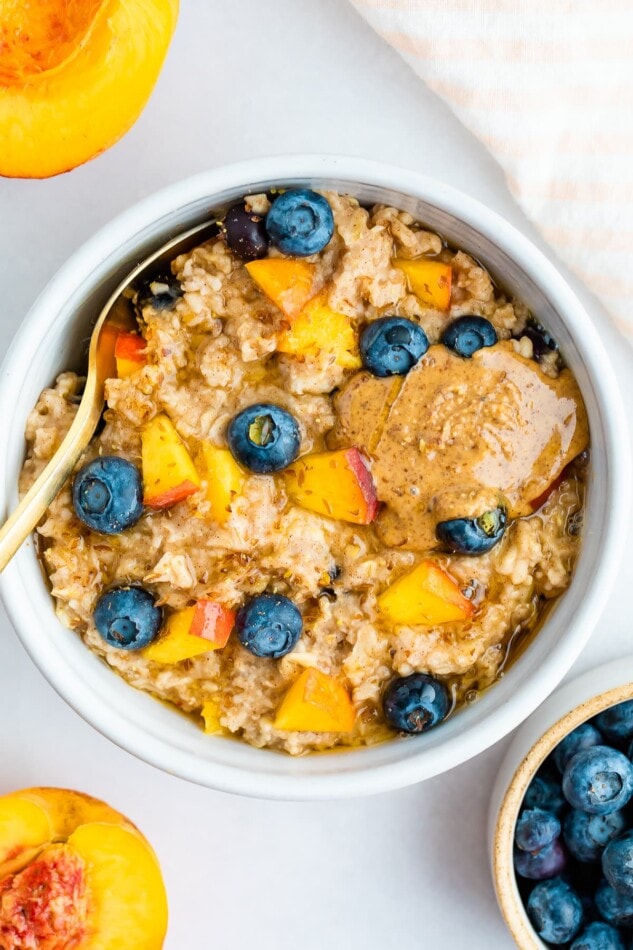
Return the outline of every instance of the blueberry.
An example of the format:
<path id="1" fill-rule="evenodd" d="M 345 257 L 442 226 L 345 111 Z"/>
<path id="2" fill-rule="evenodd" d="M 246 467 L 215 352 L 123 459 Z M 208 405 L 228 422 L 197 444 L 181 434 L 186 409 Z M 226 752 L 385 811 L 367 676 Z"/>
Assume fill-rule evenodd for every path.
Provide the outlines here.
<path id="1" fill-rule="evenodd" d="M 563 836 L 568 849 L 574 858 L 581 862 L 597 861 L 606 845 L 623 832 L 627 823 L 622 811 L 615 811 L 605 815 L 593 815 L 578 809 L 572 809 L 564 819 L 563 828 Z"/>
<path id="2" fill-rule="evenodd" d="M 134 303 L 139 310 L 146 306 L 150 306 L 159 311 L 165 311 L 172 310 L 183 295 L 183 289 L 172 273 L 156 275 L 142 283 L 138 288 L 134 296 Z"/>
<path id="3" fill-rule="evenodd" d="M 558 350 L 558 345 L 552 336 L 545 329 L 540 323 L 534 321 L 527 324 L 525 328 L 517 335 L 520 337 L 527 337 L 532 341 L 534 357 L 538 362 L 546 354 Z"/>
<path id="4" fill-rule="evenodd" d="M 563 774 L 562 783 L 563 792 L 570 805 L 592 814 L 605 815 L 624 807 L 633 794 L 633 767 L 628 759 L 621 753 L 607 746 L 599 745 L 578 752 L 568 763 Z"/>
<path id="5" fill-rule="evenodd" d="M 587 926 L 578 936 L 571 945 L 570 950 L 625 950 L 625 946 L 617 930 L 604 922 L 594 921 Z"/>
<path id="6" fill-rule="evenodd" d="M 300 445 L 300 433 L 298 424 L 291 414 L 277 405 L 263 403 L 253 405 L 245 409 L 232 419 L 228 426 L 227 437 L 229 447 L 236 460 L 250 470 L 259 474 L 263 474 L 280 471 L 296 459 Z"/>
<path id="7" fill-rule="evenodd" d="M 609 842 L 603 852 L 601 862 L 604 875 L 611 886 L 618 892 L 633 898 L 633 830 L 629 830 L 617 838 Z"/>
<path id="8" fill-rule="evenodd" d="M 548 845 L 532 853 L 518 848 L 514 848 L 514 867 L 517 874 L 524 878 L 534 880 L 543 880 L 555 877 L 565 869 L 567 862 L 566 854 L 559 839 L 555 839 Z"/>
<path id="9" fill-rule="evenodd" d="M 580 929 L 583 917 L 582 903 L 578 895 L 567 882 L 559 876 L 537 884 L 532 891 L 527 902 L 527 910 L 528 916 L 536 932 L 543 940 L 556 945 L 566 943 L 573 939 Z"/>
<path id="10" fill-rule="evenodd" d="M 366 326 L 360 337 L 360 353 L 364 367 L 373 375 L 379 377 L 407 374 L 429 348 L 429 342 L 425 332 L 418 324 L 408 319 L 399 317 L 385 317 L 375 320 Z"/>
<path id="11" fill-rule="evenodd" d="M 633 928 L 633 897 L 617 892 L 606 880 L 600 883 L 595 893 L 595 903 L 599 913 L 607 922 L 616 927 Z"/>
<path id="12" fill-rule="evenodd" d="M 135 524 L 143 513 L 142 499 L 143 495 L 142 479 L 138 470 L 131 462 L 117 456 L 103 456 L 86 463 L 76 474 L 73 482 L 72 493 L 73 506 L 79 519 L 92 530 L 109 535 L 117 534 Z"/>
<path id="13" fill-rule="evenodd" d="M 595 724 L 607 739 L 616 742 L 625 742 L 633 738 L 633 701 L 626 701 L 606 709 L 595 717 Z"/>
<path id="14" fill-rule="evenodd" d="M 228 246 L 239 259 L 246 261 L 251 261 L 267 256 L 269 242 L 264 217 L 246 209 L 244 202 L 240 202 L 229 209 L 226 214 L 224 221 L 224 228 Z"/>
<path id="15" fill-rule="evenodd" d="M 603 744 L 603 738 L 596 726 L 589 722 L 583 723 L 570 733 L 558 744 L 553 754 L 553 758 L 557 768 L 562 774 L 569 760 L 578 752 L 582 750 L 596 745 Z"/>
<path id="16" fill-rule="evenodd" d="M 256 656 L 277 659 L 289 653 L 296 645 L 301 635 L 303 623 L 300 611 L 286 596 L 274 594 L 262 594 L 252 598 L 238 611 L 236 619 L 236 628 L 239 639 L 243 646 Z"/>
<path id="17" fill-rule="evenodd" d="M 448 714 L 451 704 L 448 692 L 445 686 L 428 674 L 415 673 L 407 676 L 394 678 L 388 685 L 383 696 L 383 709 L 386 721 L 395 729 L 411 734 L 424 732 L 442 722 Z"/>
<path id="18" fill-rule="evenodd" d="M 271 242 L 285 254 L 297 256 L 308 256 L 320 252 L 331 240 L 334 228 L 334 222 L 331 209 L 326 199 L 312 190 L 301 189 L 286 191 L 274 200 L 266 218 L 266 226 Z"/>
<path id="19" fill-rule="evenodd" d="M 444 331 L 442 338 L 442 343 L 462 357 L 468 358 L 481 348 L 492 346 L 497 342 L 497 333 L 491 322 L 481 316 L 462 316 L 453 321 Z"/>
<path id="20" fill-rule="evenodd" d="M 154 640 L 158 634 L 162 623 L 162 610 L 156 606 L 154 598 L 148 591 L 136 586 L 115 588 L 103 594 L 99 599 L 94 611 L 94 622 L 99 633 L 109 645 L 122 649 L 132 651 L 142 649 Z"/>
<path id="21" fill-rule="evenodd" d="M 566 807 L 566 803 L 559 784 L 546 775 L 538 773 L 533 779 L 524 796 L 523 803 L 523 808 L 539 808 L 551 812 L 559 817 Z"/>
<path id="22" fill-rule="evenodd" d="M 460 518 L 439 522 L 436 527 L 436 535 L 439 541 L 454 553 L 480 555 L 489 552 L 502 538 L 506 527 L 507 516 L 504 508 L 498 508 L 483 514 L 477 518 Z"/>
<path id="23" fill-rule="evenodd" d="M 533 852 L 540 850 L 550 844 L 560 835 L 561 827 L 559 819 L 552 813 L 539 808 L 525 809 L 520 815 L 515 828 L 515 842 L 518 848 L 524 851 Z"/>

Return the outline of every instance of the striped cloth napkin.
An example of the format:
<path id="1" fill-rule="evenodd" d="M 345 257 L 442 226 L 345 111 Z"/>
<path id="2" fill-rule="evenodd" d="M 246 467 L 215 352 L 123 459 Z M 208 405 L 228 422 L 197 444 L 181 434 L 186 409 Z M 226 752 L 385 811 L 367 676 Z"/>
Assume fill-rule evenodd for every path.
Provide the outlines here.
<path id="1" fill-rule="evenodd" d="M 520 205 L 558 254 L 600 299 L 622 331 L 633 341 L 633 198 L 633 0 L 351 0 L 358 10 L 450 107 L 463 123 L 486 145 L 504 169 L 508 185 Z"/>

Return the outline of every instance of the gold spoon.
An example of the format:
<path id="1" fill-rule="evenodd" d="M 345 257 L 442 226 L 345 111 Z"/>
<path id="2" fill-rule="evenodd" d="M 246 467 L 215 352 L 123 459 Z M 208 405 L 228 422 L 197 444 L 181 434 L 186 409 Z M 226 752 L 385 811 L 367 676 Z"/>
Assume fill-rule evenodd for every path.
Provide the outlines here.
<path id="1" fill-rule="evenodd" d="M 91 335 L 88 358 L 88 367 L 84 391 L 74 420 L 61 444 L 45 468 L 0 530 L 0 571 L 2 571 L 38 523 L 73 471 L 81 455 L 92 437 L 101 418 L 105 399 L 105 381 L 116 375 L 114 351 L 118 330 L 133 325 L 133 309 L 130 292 L 138 280 L 146 274 L 168 266 L 175 257 L 192 249 L 218 233 L 218 223 L 207 221 L 172 239 L 139 264 L 114 291 L 99 316 Z"/>

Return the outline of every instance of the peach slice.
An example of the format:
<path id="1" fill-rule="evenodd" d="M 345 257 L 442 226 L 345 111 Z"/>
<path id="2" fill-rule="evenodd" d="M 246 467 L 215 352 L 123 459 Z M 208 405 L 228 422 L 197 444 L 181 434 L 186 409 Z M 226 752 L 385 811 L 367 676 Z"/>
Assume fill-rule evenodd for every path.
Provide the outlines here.
<path id="1" fill-rule="evenodd" d="M 0 946 L 45 947 L 49 950 L 121 950 L 128 947 L 138 950 L 161 950 L 167 926 L 167 901 L 159 865 L 153 850 L 140 831 L 122 815 L 104 803 L 76 791 L 35 787 L 0 798 Z M 15 851 L 22 847 L 19 862 Z"/>
<path id="2" fill-rule="evenodd" d="M 217 447 L 206 442 L 201 445 L 199 461 L 200 470 L 207 483 L 206 496 L 211 505 L 213 518 L 220 524 L 224 525 L 231 514 L 232 505 L 241 492 L 246 478 L 245 474 L 238 464 L 229 450 Z"/>
<path id="3" fill-rule="evenodd" d="M 298 315 L 294 318 L 290 327 L 279 336 L 277 347 L 279 352 L 295 355 L 316 355 L 320 353 L 331 355 L 336 363 L 344 368 L 359 368 L 361 364 L 358 348 L 358 340 L 350 321 L 349 317 L 331 309 L 328 304 L 326 295 L 321 294 L 308 302 Z"/>
<path id="4" fill-rule="evenodd" d="M 450 265 L 438 261 L 426 260 L 397 260 L 393 262 L 395 267 L 401 270 L 407 278 L 411 291 L 423 304 L 441 311 L 447 311 L 450 306 L 452 279 L 452 269 Z"/>
<path id="5" fill-rule="evenodd" d="M 466 620 L 471 617 L 474 611 L 473 604 L 461 592 L 455 581 L 433 560 L 426 559 L 387 588 L 378 598 L 379 611 L 394 625 L 433 625 Z"/>
<path id="6" fill-rule="evenodd" d="M 235 623 L 235 612 L 211 600 L 201 599 L 195 605 L 176 612 L 169 617 L 159 638 L 143 651 L 145 658 L 161 664 L 171 664 L 222 648 L 226 645 Z"/>
<path id="7" fill-rule="evenodd" d="M 287 316 L 291 318 L 297 315 L 313 295 L 313 287 L 316 269 L 315 265 L 301 260 L 278 258 L 267 258 L 250 262 L 244 265 L 251 277 L 269 299 Z"/>
<path id="8" fill-rule="evenodd" d="M 128 377 L 146 363 L 145 351 L 146 341 L 138 334 L 120 330 L 117 335 L 114 353 L 116 362 L 117 378 L 124 378 Z"/>
<path id="9" fill-rule="evenodd" d="M 285 731 L 332 732 L 350 732 L 354 729 L 355 711 L 348 692 L 339 681 L 315 668 L 309 668 L 304 670 L 286 693 L 278 709 L 274 723 L 274 728 Z"/>
<path id="10" fill-rule="evenodd" d="M 0 176 L 42 178 L 72 169 L 112 146 L 137 120 L 153 89 L 171 41 L 178 14 L 178 0 L 38 0 L 34 3 L 11 0 L 3 5 L 0 21 L 0 120 Z"/>
<path id="11" fill-rule="evenodd" d="M 187 448 L 166 413 L 160 413 L 141 428 L 141 446 L 144 495 L 144 504 L 148 507 L 158 509 L 168 508 L 188 497 L 199 489 L 201 481 Z"/>
<path id="12" fill-rule="evenodd" d="M 363 457 L 357 448 L 352 448 L 305 455 L 298 459 L 282 473 L 285 486 L 291 500 L 304 508 L 335 519 L 357 524 L 368 524 L 375 520 L 379 506 L 374 481 Z"/>

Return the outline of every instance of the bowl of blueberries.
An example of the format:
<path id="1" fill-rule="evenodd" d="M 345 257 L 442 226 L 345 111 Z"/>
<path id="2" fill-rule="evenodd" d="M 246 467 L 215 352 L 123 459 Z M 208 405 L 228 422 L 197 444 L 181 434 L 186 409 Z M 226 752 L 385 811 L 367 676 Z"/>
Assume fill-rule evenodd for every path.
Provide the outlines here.
<path id="1" fill-rule="evenodd" d="M 565 947 L 571 950 L 628 950 L 633 944 L 633 656 L 607 664 L 584 675 L 555 692 L 517 733 L 501 767 L 492 801 L 491 828 L 493 875 L 500 909 L 520 950 L 548 947 Z"/>

